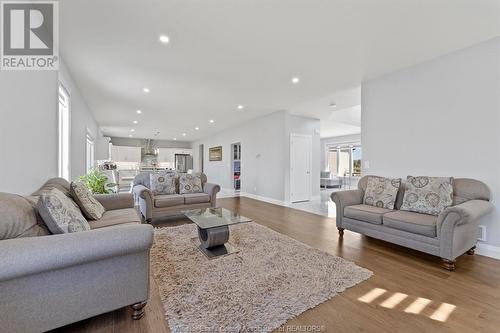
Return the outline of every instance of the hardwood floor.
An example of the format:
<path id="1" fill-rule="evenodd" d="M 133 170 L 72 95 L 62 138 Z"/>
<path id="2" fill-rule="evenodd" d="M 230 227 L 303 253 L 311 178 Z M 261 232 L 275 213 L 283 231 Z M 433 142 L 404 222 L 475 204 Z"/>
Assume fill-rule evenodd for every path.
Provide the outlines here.
<path id="1" fill-rule="evenodd" d="M 289 321 L 279 332 L 299 332 L 297 326 L 311 325 L 325 332 L 494 332 L 500 331 L 500 261 L 476 255 L 472 256 L 465 255 L 458 258 L 456 271 L 448 272 L 440 267 L 438 258 L 357 234 L 346 230 L 343 239 L 339 239 L 334 219 L 246 198 L 227 198 L 217 200 L 220 206 L 239 212 L 259 223 L 311 246 L 352 261 L 375 272 L 373 277 Z M 141 320 L 132 321 L 130 308 L 119 310 L 64 327 L 56 332 L 146 332 L 151 333 L 170 332 L 165 322 L 156 284 L 152 280 L 151 289 L 151 298 L 146 308 L 146 315 Z M 161 223 L 162 226 L 183 224 L 186 220 Z"/>

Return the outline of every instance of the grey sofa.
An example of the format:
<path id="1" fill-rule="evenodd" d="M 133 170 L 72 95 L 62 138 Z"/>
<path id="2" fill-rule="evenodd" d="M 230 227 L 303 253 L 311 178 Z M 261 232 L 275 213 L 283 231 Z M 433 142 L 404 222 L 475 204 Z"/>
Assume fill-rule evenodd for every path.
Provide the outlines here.
<path id="1" fill-rule="evenodd" d="M 455 270 L 455 259 L 465 253 L 474 254 L 477 238 L 477 232 L 480 218 L 492 211 L 493 206 L 489 201 L 491 196 L 489 188 L 483 183 L 477 180 L 461 178 L 454 179 L 453 185 L 454 191 L 453 206 L 446 209 L 438 216 L 429 215 L 399 210 L 403 202 L 405 185 L 403 181 L 398 193 L 394 211 L 363 204 L 364 193 L 367 186 L 367 175 L 358 182 L 358 189 L 346 191 L 335 192 L 330 196 L 336 205 L 336 222 L 340 237 L 344 235 L 344 228 L 355 232 L 441 257 L 444 269 Z"/>
<path id="2" fill-rule="evenodd" d="M 342 177 L 332 176 L 330 171 L 321 171 L 320 176 L 320 187 L 327 188 L 331 188 L 335 187 L 342 188 Z"/>
<path id="3" fill-rule="evenodd" d="M 61 179 L 49 180 L 34 196 L 22 197 L 14 194 L 0 193 L 0 240 L 0 296 L 0 331 L 5 333 L 16 332 L 38 332 L 50 330 L 100 314 L 130 305 L 133 307 L 133 319 L 140 319 L 144 313 L 144 307 L 149 296 L 149 251 L 153 241 L 153 230 L 150 225 L 140 224 L 140 219 L 134 208 L 132 194 L 117 194 L 96 196 L 107 210 L 100 221 L 90 221 L 91 231 L 53 235 L 48 232 L 36 210 L 36 203 L 40 192 L 55 186 L 69 196 L 69 183 Z"/>
<path id="4" fill-rule="evenodd" d="M 216 207 L 216 198 L 217 194 L 220 190 L 220 186 L 216 184 L 208 183 L 206 175 L 202 173 L 201 176 L 202 179 L 203 193 L 181 194 L 158 195 L 153 193 L 150 189 L 150 176 L 151 172 L 143 172 L 136 176 L 133 182 L 132 192 L 139 204 L 141 214 L 144 220 L 150 223 L 154 218 L 179 215 L 184 210 L 212 207 Z"/>

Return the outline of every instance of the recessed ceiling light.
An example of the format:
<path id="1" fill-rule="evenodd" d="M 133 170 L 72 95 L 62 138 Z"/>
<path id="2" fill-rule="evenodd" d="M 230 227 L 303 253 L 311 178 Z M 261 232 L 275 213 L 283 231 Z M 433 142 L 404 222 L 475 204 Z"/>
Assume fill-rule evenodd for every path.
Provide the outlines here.
<path id="1" fill-rule="evenodd" d="M 216 122 L 212 119 L 208 121 L 211 123 L 213 123 Z"/>
<path id="2" fill-rule="evenodd" d="M 133 124 L 138 124 L 138 122 L 139 121 L 135 120 L 134 119 Z"/>
<path id="3" fill-rule="evenodd" d="M 292 83 L 296 84 L 300 82 L 300 78 L 296 77 L 293 77 L 291 81 L 292 81 Z"/>
<path id="4" fill-rule="evenodd" d="M 135 129 L 132 129 L 129 131 L 134 132 L 135 132 Z"/>
<path id="5" fill-rule="evenodd" d="M 164 43 L 166 43 L 164 44 L 169 43 L 170 40 L 168 36 L 164 35 L 161 35 L 159 38 L 160 42 Z"/>
<path id="6" fill-rule="evenodd" d="M 129 134 L 129 137 L 133 137 L 133 135 L 131 134 Z"/>
<path id="7" fill-rule="evenodd" d="M 138 114 L 142 114 L 142 111 L 140 110 L 136 110 L 137 115 Z"/>
<path id="8" fill-rule="evenodd" d="M 186 133 L 182 133 L 182 136 L 186 136 L 187 134 Z"/>
<path id="9" fill-rule="evenodd" d="M 245 107 L 243 105 L 239 105 L 236 107 L 240 110 L 241 110 Z"/>
<path id="10" fill-rule="evenodd" d="M 199 127 L 196 127 L 193 129 L 198 130 L 199 130 Z"/>
<path id="11" fill-rule="evenodd" d="M 150 91 L 150 89 L 146 87 L 144 89 L 143 87 L 143 91 L 146 93 L 149 93 Z"/>
<path id="12" fill-rule="evenodd" d="M 178 140 L 176 139 L 178 138 L 173 138 L 174 141 Z"/>
<path id="13" fill-rule="evenodd" d="M 334 102 L 332 102 L 332 104 L 331 102 L 329 106 L 333 108 L 334 108 L 338 105 Z"/>

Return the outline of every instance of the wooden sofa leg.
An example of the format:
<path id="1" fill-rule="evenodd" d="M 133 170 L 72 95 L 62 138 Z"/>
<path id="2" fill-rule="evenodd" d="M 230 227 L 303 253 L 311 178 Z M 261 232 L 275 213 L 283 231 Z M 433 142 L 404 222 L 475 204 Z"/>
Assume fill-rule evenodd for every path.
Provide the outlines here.
<path id="1" fill-rule="evenodd" d="M 147 301 L 142 302 L 136 303 L 132 305 L 131 306 L 133 310 L 132 317 L 133 320 L 137 320 L 141 319 L 144 315 L 145 314 L 145 310 L 144 309 L 147 303 Z"/>
<path id="2" fill-rule="evenodd" d="M 442 258 L 442 265 L 446 270 L 450 271 L 454 271 L 455 269 L 455 262 L 454 260 L 450 260 Z"/>
<path id="3" fill-rule="evenodd" d="M 475 253 L 476 246 L 473 247 L 466 252 L 468 256 L 469 255 L 474 255 Z"/>
<path id="4" fill-rule="evenodd" d="M 337 230 L 338 228 L 339 237 L 343 237 L 344 233 L 344 228 L 342 228 L 338 227 Z"/>

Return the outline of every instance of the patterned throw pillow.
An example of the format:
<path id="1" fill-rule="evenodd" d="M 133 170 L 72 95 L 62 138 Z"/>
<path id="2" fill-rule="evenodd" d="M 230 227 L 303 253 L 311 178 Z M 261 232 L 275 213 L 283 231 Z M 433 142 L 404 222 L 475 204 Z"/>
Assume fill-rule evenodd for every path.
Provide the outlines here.
<path id="1" fill-rule="evenodd" d="M 433 215 L 439 215 L 443 210 L 452 205 L 453 199 L 453 178 L 447 177 L 430 177 L 422 176 L 416 177 L 408 176 L 407 179 L 406 189 L 401 210 L 409 211 Z"/>
<path id="2" fill-rule="evenodd" d="M 401 178 L 394 179 L 372 176 L 368 176 L 368 182 L 367 187 L 364 196 L 364 204 L 378 207 L 380 208 L 393 209 L 396 201 L 397 194 L 399 190 L 401 183 Z"/>
<path id="3" fill-rule="evenodd" d="M 201 174 L 197 173 L 195 174 L 182 174 L 179 179 L 179 184 L 180 194 L 196 193 L 200 193 L 203 192 Z"/>
<path id="4" fill-rule="evenodd" d="M 98 220 L 104 215 L 105 209 L 100 202 L 95 199 L 93 195 L 85 185 L 81 182 L 72 182 L 70 188 L 70 192 L 73 199 L 78 205 L 84 215 L 87 219 L 94 220 Z"/>
<path id="5" fill-rule="evenodd" d="M 70 233 L 90 230 L 89 223 L 72 203 L 72 200 L 66 196 L 59 190 L 54 188 L 52 190 L 42 193 L 38 202 L 38 209 L 40 214 L 50 231 L 54 234 Z"/>
<path id="6" fill-rule="evenodd" d="M 167 172 L 163 171 L 158 173 L 150 173 L 150 188 L 153 193 L 158 194 L 176 194 L 176 182 L 177 174 L 174 172 Z"/>

